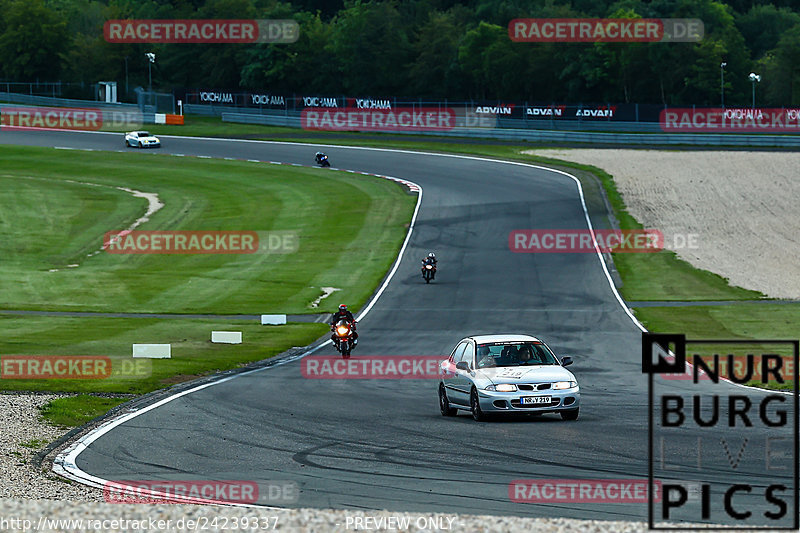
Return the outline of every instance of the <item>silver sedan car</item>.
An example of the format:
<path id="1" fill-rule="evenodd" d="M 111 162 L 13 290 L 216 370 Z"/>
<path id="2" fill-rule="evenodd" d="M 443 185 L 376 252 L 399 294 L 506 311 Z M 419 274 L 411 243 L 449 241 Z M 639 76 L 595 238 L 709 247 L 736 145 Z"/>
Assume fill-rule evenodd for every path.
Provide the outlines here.
<path id="1" fill-rule="evenodd" d="M 564 367 L 572 363 L 571 357 L 563 357 L 560 361 L 542 340 L 528 335 L 482 335 L 464 338 L 456 346 L 447 360 L 442 362 L 440 369 L 439 398 L 440 409 L 443 416 L 456 416 L 458 409 L 469 410 L 476 421 L 484 420 L 487 414 L 502 413 L 559 413 L 564 420 L 576 420 L 579 414 L 580 400 L 580 390 L 575 376 Z"/>

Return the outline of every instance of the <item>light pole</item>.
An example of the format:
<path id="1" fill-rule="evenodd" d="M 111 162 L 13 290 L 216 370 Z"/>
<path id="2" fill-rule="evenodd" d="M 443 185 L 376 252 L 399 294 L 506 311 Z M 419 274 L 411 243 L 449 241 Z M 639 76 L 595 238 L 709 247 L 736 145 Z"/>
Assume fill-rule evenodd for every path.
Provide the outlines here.
<path id="1" fill-rule="evenodd" d="M 724 110 L 725 105 L 724 102 L 724 68 L 725 68 L 727 64 L 726 62 L 722 62 L 720 65 L 721 79 L 721 106 Z"/>
<path id="2" fill-rule="evenodd" d="M 749 80 L 751 81 L 752 87 L 752 107 L 754 110 L 755 106 L 755 85 L 756 83 L 761 81 L 761 76 L 751 72 L 749 75 Z"/>
<path id="3" fill-rule="evenodd" d="M 155 53 L 145 53 L 148 60 L 148 66 L 149 88 L 149 97 L 152 101 L 152 84 L 151 67 L 155 60 Z"/>

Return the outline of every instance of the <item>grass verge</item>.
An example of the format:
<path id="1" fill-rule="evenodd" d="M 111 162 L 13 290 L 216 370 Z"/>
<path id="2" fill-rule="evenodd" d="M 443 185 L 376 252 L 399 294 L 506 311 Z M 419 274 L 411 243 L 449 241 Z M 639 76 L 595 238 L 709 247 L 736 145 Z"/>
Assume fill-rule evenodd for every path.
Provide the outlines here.
<path id="1" fill-rule="evenodd" d="M 61 427 L 72 427 L 82 425 L 103 414 L 114 407 L 126 401 L 127 399 L 100 397 L 84 394 L 56 399 L 47 403 L 40 409 L 43 419 L 50 424 Z"/>
<path id="2" fill-rule="evenodd" d="M 4 187 L 0 189 L 0 240 L 3 244 L 3 260 L 0 266 L 0 308 L 35 310 L 239 314 L 331 312 L 336 304 L 324 299 L 319 309 L 311 310 L 309 304 L 320 295 L 322 286 L 339 287 L 337 297 L 357 308 L 364 304 L 393 262 L 406 233 L 416 200 L 393 181 L 335 171 L 247 162 L 182 158 L 158 154 L 85 152 L 23 147 L 0 146 Z M 147 201 L 119 188 L 123 187 L 157 194 L 164 206 L 136 230 L 281 232 L 292 234 L 298 250 L 285 253 L 264 250 L 248 253 L 160 254 L 99 253 L 106 232 L 125 230 L 147 210 Z"/>
<path id="3" fill-rule="evenodd" d="M 749 304 L 744 302 L 714 306 L 666 307 L 643 307 L 634 309 L 635 315 L 649 330 L 666 333 L 683 333 L 690 339 L 718 339 L 733 340 L 770 339 L 787 340 L 800 338 L 800 305 L 792 304 Z M 787 345 L 746 344 L 736 347 L 736 354 L 750 353 L 757 354 L 773 353 L 787 358 L 792 355 L 791 347 Z M 698 353 L 702 355 L 717 353 L 724 357 L 731 351 L 731 346 L 709 344 L 709 345 L 691 345 L 692 353 Z M 786 374 L 787 382 L 781 384 L 771 383 L 770 388 L 790 390 L 793 385 L 790 381 L 797 370 L 790 363 L 790 372 Z M 754 380 L 751 385 L 763 386 Z"/>
<path id="4" fill-rule="evenodd" d="M 141 394 L 221 371 L 237 368 L 249 363 L 269 358 L 295 346 L 305 346 L 327 332 L 327 325 L 315 323 L 292 323 L 281 326 L 262 326 L 255 321 L 230 321 L 191 319 L 56 317 L 36 316 L 7 316 L 0 316 L 0 330 L 5 332 L 0 341 L 0 354 L 73 356 L 77 355 L 106 356 L 111 359 L 111 373 L 97 373 L 96 379 L 14 379 L 18 367 L 6 362 L 8 356 L 3 356 L 3 373 L 0 387 L 6 390 L 26 390 L 87 393 L 91 392 Z M 171 344 L 172 357 L 168 359 L 132 359 L 131 344 L 142 342 Z M 211 330 L 233 330 L 243 332 L 243 343 L 238 345 L 210 343 Z"/>

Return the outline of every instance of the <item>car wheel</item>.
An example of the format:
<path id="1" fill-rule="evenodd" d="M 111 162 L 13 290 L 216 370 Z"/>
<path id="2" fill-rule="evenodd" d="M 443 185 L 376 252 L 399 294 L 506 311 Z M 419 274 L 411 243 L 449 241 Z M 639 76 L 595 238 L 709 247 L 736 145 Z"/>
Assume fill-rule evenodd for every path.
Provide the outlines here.
<path id="1" fill-rule="evenodd" d="M 457 409 L 450 406 L 450 404 L 446 394 L 446 390 L 443 384 L 440 383 L 439 388 L 439 401 L 440 409 L 442 416 L 452 417 L 457 415 Z"/>
<path id="2" fill-rule="evenodd" d="M 139 141 L 138 146 L 139 149 L 142 149 L 143 147 L 142 143 L 140 142 L 142 141 Z"/>
<path id="3" fill-rule="evenodd" d="M 565 411 L 563 411 L 560 413 L 563 420 L 569 421 L 573 421 L 578 419 L 579 413 L 579 408 L 569 410 Z"/>
<path id="4" fill-rule="evenodd" d="M 477 390 L 473 388 L 470 395 L 470 404 L 471 412 L 472 416 L 475 421 L 483 421 L 486 419 L 486 415 L 483 412 L 480 407 L 478 395 Z"/>
<path id="5" fill-rule="evenodd" d="M 130 144 L 128 140 L 126 138 L 125 142 L 125 146 L 127 147 L 130 147 Z"/>

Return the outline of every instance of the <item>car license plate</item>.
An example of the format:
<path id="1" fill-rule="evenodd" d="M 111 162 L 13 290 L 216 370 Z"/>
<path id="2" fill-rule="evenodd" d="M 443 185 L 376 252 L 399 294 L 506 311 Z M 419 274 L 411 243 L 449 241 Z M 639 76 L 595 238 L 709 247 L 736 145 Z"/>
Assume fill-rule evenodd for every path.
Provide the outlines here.
<path id="1" fill-rule="evenodd" d="M 535 405 L 540 404 L 551 404 L 551 396 L 530 396 L 521 398 L 522 404 L 530 405 L 531 404 Z"/>

